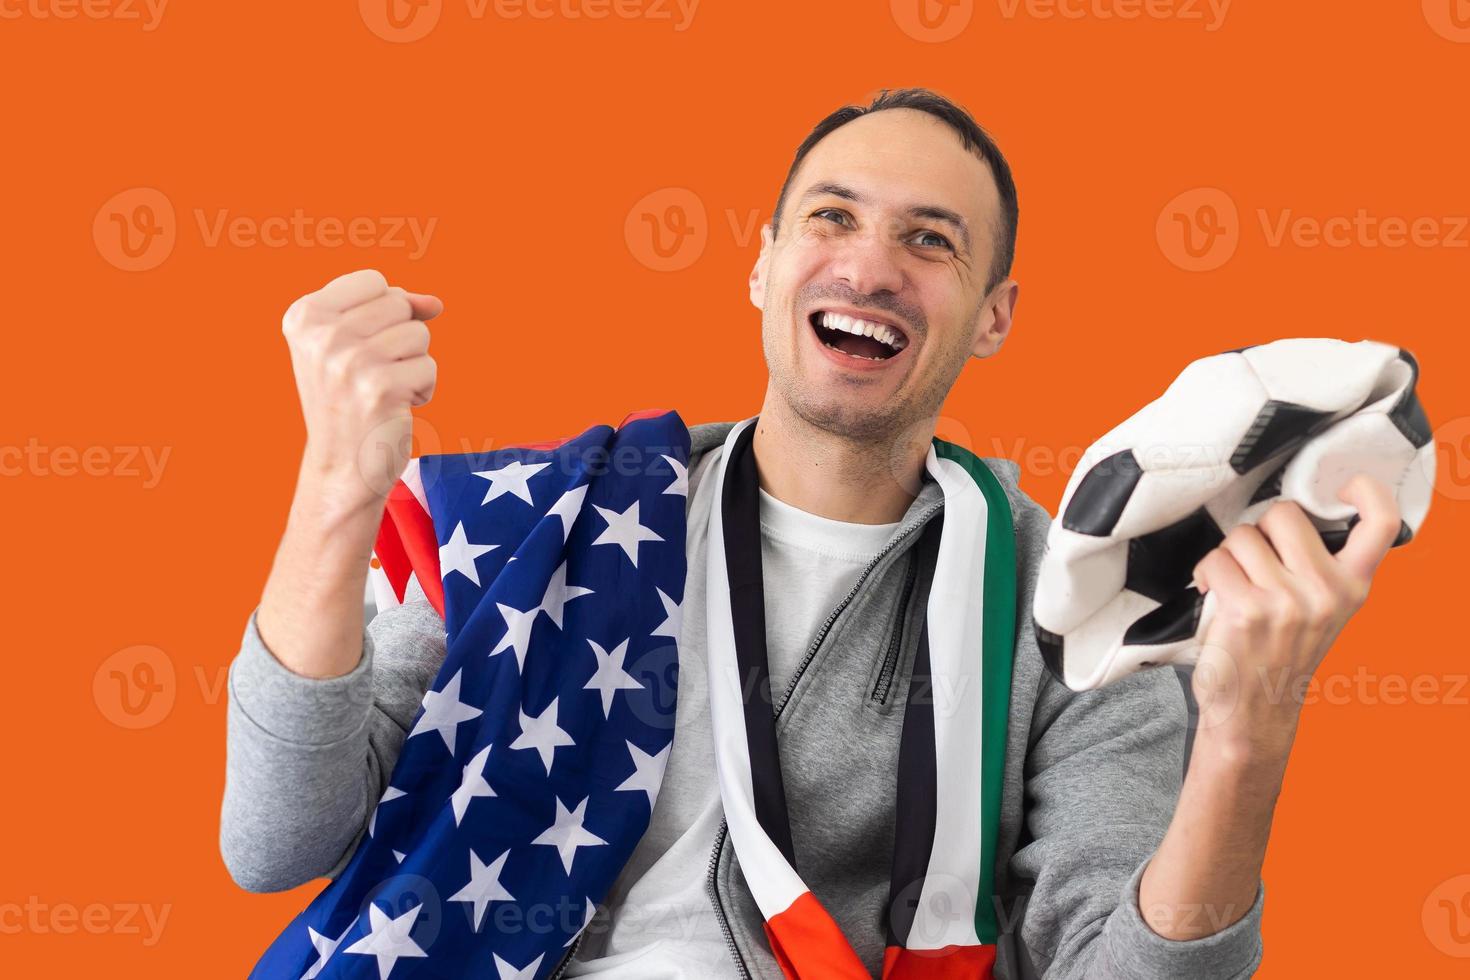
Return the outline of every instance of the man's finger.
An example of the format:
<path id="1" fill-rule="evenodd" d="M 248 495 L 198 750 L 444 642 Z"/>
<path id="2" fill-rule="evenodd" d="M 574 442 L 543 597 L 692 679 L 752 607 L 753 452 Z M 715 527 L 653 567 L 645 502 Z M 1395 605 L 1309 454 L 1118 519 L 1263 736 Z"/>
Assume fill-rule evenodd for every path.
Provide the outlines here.
<path id="1" fill-rule="evenodd" d="M 412 307 L 401 290 L 389 289 L 383 295 L 355 307 L 341 316 L 339 322 L 349 329 L 356 337 L 368 337 L 387 327 L 412 319 Z"/>
<path id="2" fill-rule="evenodd" d="M 428 294 L 421 294 L 404 291 L 413 309 L 413 318 L 426 321 L 432 319 L 442 313 L 444 306 L 443 302 L 436 296 Z"/>
<path id="3" fill-rule="evenodd" d="M 1278 502 L 1267 509 L 1256 523 L 1280 558 L 1281 562 L 1289 572 L 1298 575 L 1327 571 L 1333 558 L 1323 543 L 1321 534 L 1300 506 L 1293 502 Z"/>
<path id="4" fill-rule="evenodd" d="M 312 295 L 312 299 L 324 309 L 336 312 L 345 311 L 384 294 L 389 289 L 383 274 L 375 270 L 367 269 L 346 274 L 333 280 Z"/>
<path id="5" fill-rule="evenodd" d="M 1365 581 L 1370 579 L 1396 539 L 1401 525 L 1401 516 L 1395 496 L 1383 482 L 1364 474 L 1357 474 L 1337 493 L 1340 499 L 1354 506 L 1360 518 L 1352 529 L 1344 546 L 1334 557 L 1351 572 Z"/>
<path id="6" fill-rule="evenodd" d="M 1286 580 L 1287 572 L 1272 544 L 1258 527 L 1247 524 L 1231 531 L 1220 546 L 1232 555 L 1251 583 L 1263 588 L 1275 588 Z"/>
<path id="7" fill-rule="evenodd" d="M 1233 597 L 1242 597 L 1248 594 L 1252 586 L 1249 578 L 1229 551 L 1218 547 L 1208 553 L 1196 565 L 1193 571 L 1194 584 L 1201 593 L 1213 590 L 1219 593 L 1218 602 Z"/>

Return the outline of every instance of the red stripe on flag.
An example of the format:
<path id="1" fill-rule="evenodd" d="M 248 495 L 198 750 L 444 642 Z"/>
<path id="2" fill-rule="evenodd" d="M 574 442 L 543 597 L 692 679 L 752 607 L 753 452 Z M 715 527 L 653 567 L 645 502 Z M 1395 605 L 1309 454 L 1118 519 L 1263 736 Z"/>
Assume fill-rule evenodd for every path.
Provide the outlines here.
<path id="1" fill-rule="evenodd" d="M 382 570 L 399 602 L 403 601 L 409 576 L 412 572 L 411 563 L 404 549 L 391 516 L 385 511 L 381 519 L 373 551 L 373 555 Z"/>
<path id="2" fill-rule="evenodd" d="M 952 945 L 938 949 L 919 950 L 890 946 L 885 951 L 882 980 L 991 980 L 997 949 L 994 945 L 957 946 Z"/>
<path id="3" fill-rule="evenodd" d="M 388 498 L 378 535 L 375 551 L 397 597 L 402 602 L 410 574 L 415 573 L 426 597 L 443 618 L 444 614 L 443 586 L 440 575 L 437 540 L 431 518 L 402 480 L 396 482 Z"/>
<path id="4" fill-rule="evenodd" d="M 398 600 L 403 602 L 409 577 L 415 572 L 426 596 L 442 618 L 444 614 L 444 597 L 438 557 L 438 543 L 431 518 L 402 480 L 398 480 L 390 493 L 379 529 L 374 552 Z M 648 409 L 628 413 L 619 424 L 618 429 L 638 419 L 658 417 L 668 413 L 669 409 Z M 521 444 L 505 448 L 551 450 L 560 447 L 575 437 Z"/>
<path id="5" fill-rule="evenodd" d="M 669 413 L 669 409 L 647 409 L 628 413 L 616 427 L 620 429 L 629 423 L 641 419 L 658 417 Z"/>
<path id="6" fill-rule="evenodd" d="M 818 900 L 809 892 L 803 892 L 788 908 L 765 923 L 765 933 L 769 944 L 787 980 L 871 980 L 870 974 L 854 952 L 838 926 Z"/>
<path id="7" fill-rule="evenodd" d="M 558 448 L 575 437 L 566 437 L 561 439 L 536 442 L 516 444 L 502 448 L 515 449 L 549 450 Z M 671 410 L 665 409 L 649 409 L 629 412 L 615 428 L 620 429 L 630 422 L 646 418 L 654 418 L 666 414 Z"/>

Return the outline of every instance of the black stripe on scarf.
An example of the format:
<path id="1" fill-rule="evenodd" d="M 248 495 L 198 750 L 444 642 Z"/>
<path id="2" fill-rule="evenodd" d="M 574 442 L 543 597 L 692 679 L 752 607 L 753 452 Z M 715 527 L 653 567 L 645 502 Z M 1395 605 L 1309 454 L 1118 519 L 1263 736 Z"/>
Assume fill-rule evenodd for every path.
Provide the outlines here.
<path id="1" fill-rule="evenodd" d="M 734 639 L 736 648 L 756 814 L 762 828 L 793 869 L 797 869 L 779 760 L 767 653 L 759 515 L 759 478 L 752 446 L 758 417 L 737 436 L 730 449 L 722 495 L 722 520 Z"/>
<path id="2" fill-rule="evenodd" d="M 896 795 L 895 836 L 889 898 L 888 946 L 907 947 L 930 861 L 937 818 L 937 775 L 932 682 L 928 640 L 928 617 L 925 609 L 911 676 L 900 742 Z M 917 544 L 914 559 L 930 570 L 935 567 L 944 516 L 942 510 L 930 521 Z M 927 605 L 927 590 L 916 599 L 922 607 Z"/>

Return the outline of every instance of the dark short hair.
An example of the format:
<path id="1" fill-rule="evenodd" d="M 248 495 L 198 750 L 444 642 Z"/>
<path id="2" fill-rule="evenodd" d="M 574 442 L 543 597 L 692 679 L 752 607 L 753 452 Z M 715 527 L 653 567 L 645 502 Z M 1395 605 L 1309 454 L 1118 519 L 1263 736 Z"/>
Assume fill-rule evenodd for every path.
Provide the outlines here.
<path id="1" fill-rule="evenodd" d="M 986 293 L 1009 275 L 1013 263 L 1018 219 L 1017 192 L 1009 165 L 995 142 L 964 108 L 933 91 L 922 88 L 903 88 L 895 90 L 882 89 L 867 106 L 849 105 L 832 112 L 817 125 L 799 146 L 781 189 L 772 221 L 773 234 L 778 234 L 786 197 L 791 182 L 800 165 L 815 145 L 832 132 L 852 121 L 870 113 L 890 109 L 906 108 L 926 112 L 948 124 L 959 136 L 965 149 L 973 152 L 988 165 L 999 192 L 1001 215 L 995 243 L 995 250 L 985 288 Z"/>

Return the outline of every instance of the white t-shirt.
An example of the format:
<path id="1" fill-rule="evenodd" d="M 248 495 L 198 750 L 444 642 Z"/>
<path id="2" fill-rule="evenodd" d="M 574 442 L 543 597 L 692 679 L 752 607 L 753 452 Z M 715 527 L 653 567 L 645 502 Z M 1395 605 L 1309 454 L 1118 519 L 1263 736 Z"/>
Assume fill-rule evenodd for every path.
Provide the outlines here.
<path id="1" fill-rule="evenodd" d="M 665 775 L 648 827 L 603 904 L 608 908 L 594 919 L 565 975 L 610 980 L 719 980 L 738 976 L 707 890 L 708 867 L 723 813 L 718 790 L 709 713 L 705 633 L 707 522 L 715 484 L 701 476 L 690 510 L 687 538 L 688 567 L 682 619 L 675 732 Z M 759 506 L 769 674 L 773 701 L 778 704 L 821 624 L 902 522 L 878 525 L 834 521 L 793 507 L 760 490 Z M 696 470 L 710 465 L 723 451 L 719 447 L 703 455 Z"/>

